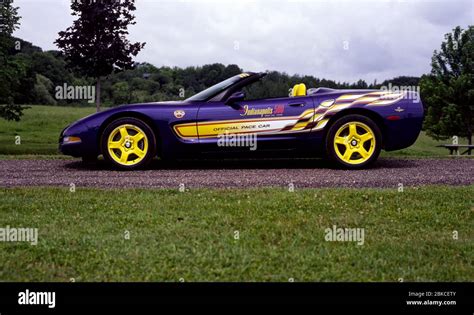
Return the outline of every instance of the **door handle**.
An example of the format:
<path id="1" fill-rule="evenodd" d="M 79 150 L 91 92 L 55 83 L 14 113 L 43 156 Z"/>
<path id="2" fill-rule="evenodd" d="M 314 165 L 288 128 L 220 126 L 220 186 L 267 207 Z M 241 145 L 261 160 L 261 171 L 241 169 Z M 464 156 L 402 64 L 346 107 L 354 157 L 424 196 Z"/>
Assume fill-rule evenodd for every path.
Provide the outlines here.
<path id="1" fill-rule="evenodd" d="M 306 103 L 304 102 L 293 102 L 295 103 L 290 103 L 287 105 L 294 107 L 302 107 L 306 105 Z"/>

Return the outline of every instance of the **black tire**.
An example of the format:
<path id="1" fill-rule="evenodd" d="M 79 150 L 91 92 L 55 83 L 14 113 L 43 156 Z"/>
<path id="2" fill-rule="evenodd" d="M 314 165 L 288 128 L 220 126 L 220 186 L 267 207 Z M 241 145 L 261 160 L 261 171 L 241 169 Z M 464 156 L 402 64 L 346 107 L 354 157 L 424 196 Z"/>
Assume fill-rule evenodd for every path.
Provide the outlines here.
<path id="1" fill-rule="evenodd" d="M 372 165 L 377 159 L 380 153 L 382 146 L 382 134 L 379 127 L 374 121 L 367 117 L 362 115 L 353 114 L 346 116 L 340 118 L 331 125 L 327 133 L 325 141 L 325 151 L 327 158 L 337 166 L 348 169 L 362 169 Z M 334 144 L 336 134 L 341 127 L 351 122 L 359 122 L 366 125 L 371 129 L 375 139 L 375 147 L 373 152 L 367 160 L 357 164 L 348 163 L 340 158 L 335 151 Z"/>
<path id="2" fill-rule="evenodd" d="M 105 161 L 110 164 L 115 168 L 123 170 L 131 170 L 140 169 L 146 167 L 156 155 L 156 138 L 154 133 L 150 126 L 141 120 L 136 118 L 120 118 L 110 123 L 104 130 L 101 137 L 101 151 L 103 155 Z M 108 147 L 108 139 L 110 135 L 115 129 L 122 125 L 132 125 L 137 127 L 142 130 L 145 134 L 147 139 L 148 148 L 144 157 L 140 161 L 133 165 L 124 165 L 119 163 L 112 158 L 109 152 Z"/>

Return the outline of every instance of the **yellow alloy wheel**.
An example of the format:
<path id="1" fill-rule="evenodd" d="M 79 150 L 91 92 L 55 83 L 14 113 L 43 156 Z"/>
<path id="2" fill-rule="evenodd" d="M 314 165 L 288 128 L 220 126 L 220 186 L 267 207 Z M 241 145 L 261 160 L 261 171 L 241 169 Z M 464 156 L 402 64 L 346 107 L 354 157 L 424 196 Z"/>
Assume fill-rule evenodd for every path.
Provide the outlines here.
<path id="1" fill-rule="evenodd" d="M 371 128 L 365 124 L 357 121 L 349 122 L 341 126 L 337 131 L 334 138 L 334 149 L 336 154 L 343 162 L 354 165 L 360 164 L 365 162 L 375 153 L 376 141 L 375 134 Z"/>
<path id="2" fill-rule="evenodd" d="M 148 151 L 148 139 L 144 131 L 136 126 L 131 124 L 125 124 L 117 127 L 109 134 L 107 145 L 108 152 L 111 158 L 116 162 L 122 165 L 131 166 L 136 165 L 144 159 Z"/>

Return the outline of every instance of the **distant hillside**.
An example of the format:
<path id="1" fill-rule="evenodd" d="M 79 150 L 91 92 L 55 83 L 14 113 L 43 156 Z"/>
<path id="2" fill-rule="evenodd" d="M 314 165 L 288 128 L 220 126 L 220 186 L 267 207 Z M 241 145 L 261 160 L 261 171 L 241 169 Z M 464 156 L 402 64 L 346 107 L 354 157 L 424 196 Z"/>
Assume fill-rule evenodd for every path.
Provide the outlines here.
<path id="1" fill-rule="evenodd" d="M 233 75 L 246 71 L 252 71 L 252 69 L 242 69 L 237 65 L 225 65 L 217 63 L 200 66 L 183 68 L 173 67 L 157 67 L 148 63 L 137 63 L 133 69 L 113 74 L 106 78 L 102 86 L 103 103 L 107 106 L 115 106 L 120 104 L 184 99 Z M 94 80 L 79 75 L 73 69 L 69 69 L 63 55 L 57 51 L 45 51 L 29 42 L 16 38 L 14 40 L 19 42 L 20 50 L 13 49 L 9 52 L 15 60 L 23 64 L 26 75 L 19 90 L 15 94 L 15 102 L 23 104 L 76 105 L 89 105 L 87 101 L 67 100 L 58 100 L 55 96 L 55 90 L 56 86 L 73 85 L 94 85 Z M 303 82 L 309 87 L 352 88 L 356 89 L 377 88 L 390 82 L 395 85 L 417 85 L 420 78 L 404 76 L 385 81 L 381 84 L 367 82 L 360 80 L 354 83 L 341 82 L 309 76 L 290 75 L 276 71 L 269 71 L 265 80 L 253 86 L 247 92 L 251 98 L 271 97 L 287 95 L 289 89 L 295 84 Z"/>

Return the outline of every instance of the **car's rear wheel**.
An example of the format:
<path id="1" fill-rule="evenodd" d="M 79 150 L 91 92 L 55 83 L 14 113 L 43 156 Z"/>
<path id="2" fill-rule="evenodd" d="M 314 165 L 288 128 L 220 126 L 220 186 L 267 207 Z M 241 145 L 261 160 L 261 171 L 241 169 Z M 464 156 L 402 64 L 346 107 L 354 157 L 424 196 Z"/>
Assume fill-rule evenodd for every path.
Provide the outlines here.
<path id="1" fill-rule="evenodd" d="M 337 120 L 329 129 L 326 139 L 326 152 L 328 157 L 339 165 L 346 168 L 355 169 L 363 168 L 368 166 L 375 162 L 379 156 L 382 144 L 382 136 L 379 128 L 376 123 L 366 116 L 358 115 L 348 115 Z"/>
<path id="2" fill-rule="evenodd" d="M 105 129 L 102 135 L 101 144 L 102 153 L 105 160 L 109 162 L 117 168 L 131 170 L 141 168 L 145 166 L 152 160 L 156 153 L 156 140 L 152 129 L 147 124 L 140 120 L 135 118 L 121 118 L 110 123 Z"/>

